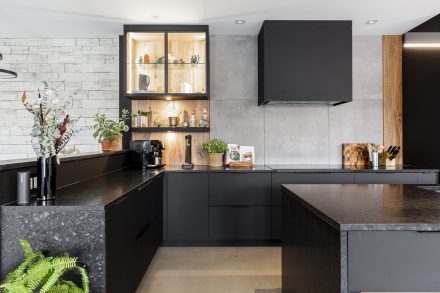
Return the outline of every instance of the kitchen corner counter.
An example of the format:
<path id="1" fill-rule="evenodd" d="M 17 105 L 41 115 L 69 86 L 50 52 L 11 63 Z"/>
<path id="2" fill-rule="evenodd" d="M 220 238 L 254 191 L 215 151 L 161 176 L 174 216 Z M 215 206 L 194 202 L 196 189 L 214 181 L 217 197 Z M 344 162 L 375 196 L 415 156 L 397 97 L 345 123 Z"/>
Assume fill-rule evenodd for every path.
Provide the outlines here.
<path id="1" fill-rule="evenodd" d="M 51 208 L 52 206 L 71 208 L 76 207 L 81 207 L 81 209 L 96 210 L 102 210 L 115 201 L 131 191 L 154 178 L 164 172 L 161 170 L 149 170 L 144 172 L 138 169 L 125 169 L 116 171 L 94 178 L 60 188 L 57 191 L 57 198 L 53 202 L 41 203 L 34 201 L 29 205 L 18 206 L 13 204 L 2 207 L 7 209 L 13 207 L 22 209 L 27 207 L 31 209 L 37 207 Z"/>

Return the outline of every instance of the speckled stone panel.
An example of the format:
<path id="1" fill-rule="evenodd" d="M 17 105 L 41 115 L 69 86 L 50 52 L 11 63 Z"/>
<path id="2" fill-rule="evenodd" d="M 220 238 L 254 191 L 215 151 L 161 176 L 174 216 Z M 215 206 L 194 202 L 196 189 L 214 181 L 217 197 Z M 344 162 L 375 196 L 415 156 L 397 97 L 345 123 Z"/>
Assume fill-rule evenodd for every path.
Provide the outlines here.
<path id="1" fill-rule="evenodd" d="M 60 255 L 67 251 L 71 256 L 76 256 L 81 264 L 85 264 L 89 273 L 91 285 L 91 292 L 104 292 L 105 272 L 104 262 L 105 252 L 105 219 L 104 210 L 100 210 L 90 207 L 69 207 L 1 206 L 1 265 L 0 270 L 2 279 L 24 259 L 18 240 L 23 239 L 28 240 L 34 249 L 42 250 L 47 255 Z"/>

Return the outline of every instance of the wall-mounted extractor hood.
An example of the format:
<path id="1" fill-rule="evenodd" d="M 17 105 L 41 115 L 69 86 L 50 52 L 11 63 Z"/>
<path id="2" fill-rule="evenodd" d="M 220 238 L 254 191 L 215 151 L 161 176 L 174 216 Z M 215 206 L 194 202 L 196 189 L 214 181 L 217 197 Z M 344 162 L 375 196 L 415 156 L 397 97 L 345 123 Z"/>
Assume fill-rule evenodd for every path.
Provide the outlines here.
<path id="1" fill-rule="evenodd" d="M 352 21 L 293 21 L 265 20 L 258 37 L 258 104 L 262 105 L 270 103 L 326 103 L 335 105 L 352 101 Z"/>

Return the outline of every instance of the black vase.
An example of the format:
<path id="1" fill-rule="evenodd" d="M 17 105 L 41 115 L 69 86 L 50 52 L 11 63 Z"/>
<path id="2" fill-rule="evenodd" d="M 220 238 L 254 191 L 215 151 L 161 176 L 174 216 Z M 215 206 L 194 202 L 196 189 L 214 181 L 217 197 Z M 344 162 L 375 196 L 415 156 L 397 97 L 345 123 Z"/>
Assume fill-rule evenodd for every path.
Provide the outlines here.
<path id="1" fill-rule="evenodd" d="M 56 178 L 57 172 L 56 168 L 57 168 L 56 156 L 46 157 L 39 157 L 37 160 L 37 200 L 43 201 L 52 200 L 56 198 Z"/>

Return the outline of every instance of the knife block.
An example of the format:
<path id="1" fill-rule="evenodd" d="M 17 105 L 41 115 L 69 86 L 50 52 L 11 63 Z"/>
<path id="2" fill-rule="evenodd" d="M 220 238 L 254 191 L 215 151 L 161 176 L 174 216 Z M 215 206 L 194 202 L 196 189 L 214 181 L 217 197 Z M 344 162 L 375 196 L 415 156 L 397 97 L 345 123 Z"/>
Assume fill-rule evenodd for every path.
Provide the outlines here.
<path id="1" fill-rule="evenodd" d="M 380 164 L 381 166 L 385 166 L 388 170 L 388 168 L 393 169 L 396 167 L 396 160 L 395 158 L 391 160 L 388 158 L 390 158 L 388 154 L 388 153 L 385 152 L 382 156 L 380 160 Z"/>

